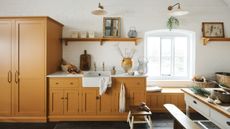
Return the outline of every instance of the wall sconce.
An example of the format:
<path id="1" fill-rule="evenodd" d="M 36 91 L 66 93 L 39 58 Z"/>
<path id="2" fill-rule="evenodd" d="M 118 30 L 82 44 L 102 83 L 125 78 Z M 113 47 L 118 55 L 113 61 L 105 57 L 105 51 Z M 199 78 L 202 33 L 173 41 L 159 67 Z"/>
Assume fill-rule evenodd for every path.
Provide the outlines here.
<path id="1" fill-rule="evenodd" d="M 98 5 L 98 8 L 97 9 L 92 11 L 91 13 L 94 15 L 103 15 L 107 14 L 106 10 L 104 10 L 104 8 L 101 4 L 100 2 Z"/>
<path id="2" fill-rule="evenodd" d="M 188 14 L 190 12 L 182 10 L 180 6 L 180 3 L 176 3 L 176 4 L 168 6 L 169 14 L 172 16 L 180 16 Z M 179 6 L 177 8 L 173 8 L 176 6 Z"/>

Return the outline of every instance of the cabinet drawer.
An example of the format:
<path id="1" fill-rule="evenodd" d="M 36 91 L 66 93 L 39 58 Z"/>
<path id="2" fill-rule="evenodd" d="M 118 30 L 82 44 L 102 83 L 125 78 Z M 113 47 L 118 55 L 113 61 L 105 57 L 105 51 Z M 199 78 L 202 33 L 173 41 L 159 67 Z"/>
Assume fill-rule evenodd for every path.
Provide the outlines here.
<path id="1" fill-rule="evenodd" d="M 128 80 L 125 81 L 125 85 L 127 89 L 132 89 L 133 90 L 137 89 L 140 90 L 138 89 L 145 90 L 146 90 L 146 84 L 145 79 L 141 79 L 140 78 L 136 79 L 132 79 Z"/>
<path id="2" fill-rule="evenodd" d="M 128 90 L 137 90 L 146 91 L 146 78 L 144 77 L 116 77 L 112 78 L 112 83 L 113 87 L 112 85 L 113 90 L 118 90 L 119 92 L 120 88 L 122 82 L 123 83 L 125 84 L 125 88 Z"/>
<path id="3" fill-rule="evenodd" d="M 188 103 L 190 107 L 191 107 L 195 110 L 199 112 L 201 114 L 207 118 L 209 118 L 210 114 L 210 112 L 209 107 L 201 102 L 195 98 L 188 95 L 185 95 L 185 99 L 186 103 Z"/>
<path id="4" fill-rule="evenodd" d="M 82 80 L 79 78 L 50 78 L 49 81 L 49 86 L 53 88 L 56 87 L 64 87 L 79 88 L 81 83 L 80 81 Z"/>
<path id="5" fill-rule="evenodd" d="M 211 121 L 212 121 L 218 125 L 221 129 L 229 129 L 230 127 L 230 118 L 228 118 L 216 111 L 212 109 L 210 111 L 210 117 Z"/>

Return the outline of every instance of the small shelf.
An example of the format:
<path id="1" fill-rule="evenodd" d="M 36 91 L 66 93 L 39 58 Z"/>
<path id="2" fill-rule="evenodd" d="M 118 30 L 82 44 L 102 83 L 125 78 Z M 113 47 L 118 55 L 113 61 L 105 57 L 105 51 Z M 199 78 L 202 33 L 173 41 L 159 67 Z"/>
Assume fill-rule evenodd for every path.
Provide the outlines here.
<path id="1" fill-rule="evenodd" d="M 230 38 L 202 38 L 203 45 L 207 45 L 209 43 L 207 42 L 216 41 L 230 41 Z"/>
<path id="2" fill-rule="evenodd" d="M 87 41 L 100 42 L 100 45 L 103 45 L 103 42 L 111 42 L 116 41 L 127 42 L 131 42 L 135 43 L 136 46 L 137 44 L 137 43 L 141 41 L 141 38 L 62 38 L 63 42 L 64 40 L 65 45 L 68 45 L 68 42 L 73 41 Z"/>

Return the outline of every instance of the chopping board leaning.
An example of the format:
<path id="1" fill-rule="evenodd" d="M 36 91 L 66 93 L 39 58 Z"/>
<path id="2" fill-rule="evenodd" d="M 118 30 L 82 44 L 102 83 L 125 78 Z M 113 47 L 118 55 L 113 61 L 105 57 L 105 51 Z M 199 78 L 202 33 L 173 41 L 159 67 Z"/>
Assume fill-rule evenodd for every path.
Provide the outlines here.
<path id="1" fill-rule="evenodd" d="M 91 57 L 88 53 L 87 55 L 87 51 L 85 50 L 84 49 L 84 54 L 81 54 L 80 57 L 80 69 L 84 71 L 86 71 L 90 70 L 91 64 Z"/>

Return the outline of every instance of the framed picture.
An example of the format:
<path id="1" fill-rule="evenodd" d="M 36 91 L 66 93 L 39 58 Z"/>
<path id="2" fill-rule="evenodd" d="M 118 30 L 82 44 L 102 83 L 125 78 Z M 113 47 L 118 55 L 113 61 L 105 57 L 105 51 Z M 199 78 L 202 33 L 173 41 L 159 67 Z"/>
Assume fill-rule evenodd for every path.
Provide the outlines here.
<path id="1" fill-rule="evenodd" d="M 103 20 L 103 37 L 120 37 L 121 30 L 120 29 L 120 17 L 104 17 Z"/>
<path id="2" fill-rule="evenodd" d="M 224 30 L 224 23 L 222 22 L 202 22 L 202 27 L 203 37 L 212 38 L 223 38 L 225 37 Z"/>

